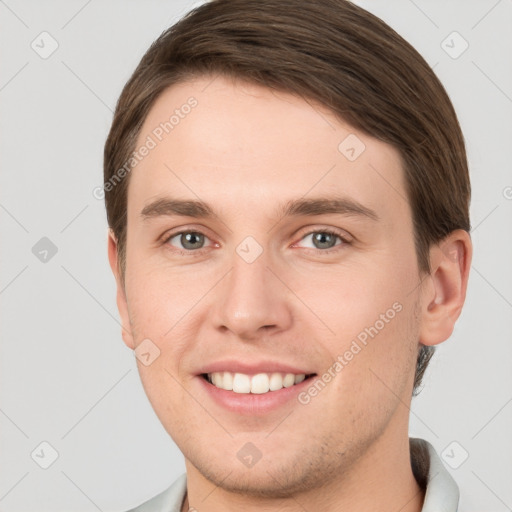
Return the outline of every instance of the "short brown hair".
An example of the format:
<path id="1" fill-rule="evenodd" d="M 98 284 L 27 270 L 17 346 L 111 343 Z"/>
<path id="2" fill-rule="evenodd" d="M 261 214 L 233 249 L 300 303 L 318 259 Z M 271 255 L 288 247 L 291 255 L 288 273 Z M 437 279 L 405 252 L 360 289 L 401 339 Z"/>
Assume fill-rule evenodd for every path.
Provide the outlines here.
<path id="1" fill-rule="evenodd" d="M 289 93 L 323 104 L 342 120 L 365 133 L 395 147 L 401 155 L 408 199 L 412 210 L 416 251 L 421 274 L 430 272 L 429 249 L 456 229 L 470 230 L 469 208 L 470 184 L 464 139 L 455 111 L 443 86 L 421 55 L 406 41 L 379 18 L 346 0 L 212 0 L 192 10 L 176 24 L 162 33 L 149 48 L 123 89 L 117 104 L 104 152 L 104 179 L 106 185 L 130 159 L 142 125 L 156 99 L 169 86 L 201 76 L 220 74 Z M 104 191 L 108 222 L 118 242 L 120 272 L 124 284 L 127 219 L 128 176 Z M 420 344 L 413 392 L 414 396 L 435 349 Z"/>

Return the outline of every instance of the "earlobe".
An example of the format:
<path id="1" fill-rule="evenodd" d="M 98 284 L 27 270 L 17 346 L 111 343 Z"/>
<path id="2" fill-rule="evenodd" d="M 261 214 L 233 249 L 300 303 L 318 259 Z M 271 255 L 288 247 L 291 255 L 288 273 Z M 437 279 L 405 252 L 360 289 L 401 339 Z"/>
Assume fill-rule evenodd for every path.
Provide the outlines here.
<path id="1" fill-rule="evenodd" d="M 108 244 L 108 256 L 110 266 L 115 278 L 117 287 L 116 298 L 117 305 L 121 321 L 121 332 L 124 343 L 131 349 L 134 350 L 135 346 L 130 323 L 128 308 L 125 289 L 123 285 L 120 272 L 118 246 L 116 238 L 111 228 L 109 229 Z"/>
<path id="2" fill-rule="evenodd" d="M 454 230 L 443 241 L 431 248 L 430 257 L 432 271 L 429 278 L 425 280 L 422 292 L 422 307 L 420 341 L 423 345 L 436 345 L 448 339 L 452 333 L 456 322 L 461 312 L 465 299 L 472 255 L 472 245 L 469 233 L 463 230 Z"/>

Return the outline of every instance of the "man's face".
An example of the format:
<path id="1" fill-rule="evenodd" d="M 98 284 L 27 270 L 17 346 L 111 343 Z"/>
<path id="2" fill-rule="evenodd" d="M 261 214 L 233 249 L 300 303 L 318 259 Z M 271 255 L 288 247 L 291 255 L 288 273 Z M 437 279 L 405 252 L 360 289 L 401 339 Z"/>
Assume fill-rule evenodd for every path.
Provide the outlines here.
<path id="1" fill-rule="evenodd" d="M 132 349 L 144 343 L 138 366 L 145 390 L 159 419 L 195 470 L 223 488 L 272 496 L 325 483 L 353 465 L 374 443 L 400 436 L 407 439 L 407 424 L 419 336 L 421 292 L 411 217 L 398 151 L 338 120 L 325 108 L 291 95 L 252 85 L 205 77 L 169 88 L 155 103 L 144 123 L 135 148 L 153 140 L 156 144 L 131 172 L 128 194 L 126 288 L 119 301 L 127 343 Z M 263 393 L 244 393 L 217 389 L 201 375 L 215 371 L 247 374 L 235 377 L 238 392 L 252 382 L 257 392 L 269 385 L 263 375 L 252 381 L 252 374 L 267 374 L 277 388 L 283 383 L 272 373 L 317 374 L 295 385 Z M 313 215 L 305 208 L 282 215 L 291 202 L 321 199 L 340 199 L 338 211 L 319 210 Z M 215 215 L 197 217 L 191 209 L 175 214 L 165 200 L 206 202 Z M 181 114 L 168 134 L 161 127 L 178 109 Z M 198 103 L 193 108 L 182 108 L 192 95 Z"/>

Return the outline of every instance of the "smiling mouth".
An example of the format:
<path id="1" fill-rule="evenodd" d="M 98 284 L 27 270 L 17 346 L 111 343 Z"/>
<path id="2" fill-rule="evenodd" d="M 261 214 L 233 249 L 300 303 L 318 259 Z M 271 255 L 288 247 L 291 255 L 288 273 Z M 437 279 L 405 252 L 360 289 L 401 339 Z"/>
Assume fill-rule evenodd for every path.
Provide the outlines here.
<path id="1" fill-rule="evenodd" d="M 217 388 L 241 394 L 261 394 L 270 393 L 285 388 L 291 387 L 315 376 L 317 373 L 309 374 L 298 374 L 277 372 L 267 373 L 260 373 L 253 375 L 239 373 L 225 372 L 201 373 L 201 377 Z"/>

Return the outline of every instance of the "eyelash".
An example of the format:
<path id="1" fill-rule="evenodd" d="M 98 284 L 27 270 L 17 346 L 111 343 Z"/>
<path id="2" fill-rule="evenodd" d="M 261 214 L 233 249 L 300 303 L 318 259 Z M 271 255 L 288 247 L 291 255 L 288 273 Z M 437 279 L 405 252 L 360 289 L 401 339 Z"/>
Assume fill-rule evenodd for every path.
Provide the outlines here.
<path id="1" fill-rule="evenodd" d="M 305 248 L 306 251 L 312 251 L 316 253 L 328 254 L 342 250 L 343 246 L 350 245 L 351 241 L 346 238 L 338 231 L 331 229 L 318 229 L 307 232 L 301 237 L 300 241 L 311 234 L 320 233 L 334 236 L 340 239 L 342 243 L 325 250 L 312 248 Z M 185 250 L 176 248 L 167 243 L 173 238 L 184 233 L 191 233 L 203 235 L 207 238 L 209 237 L 200 231 L 187 229 L 176 232 L 164 237 L 162 241 L 162 245 L 166 245 L 169 250 L 181 256 L 201 256 L 205 248 L 194 250 Z"/>

